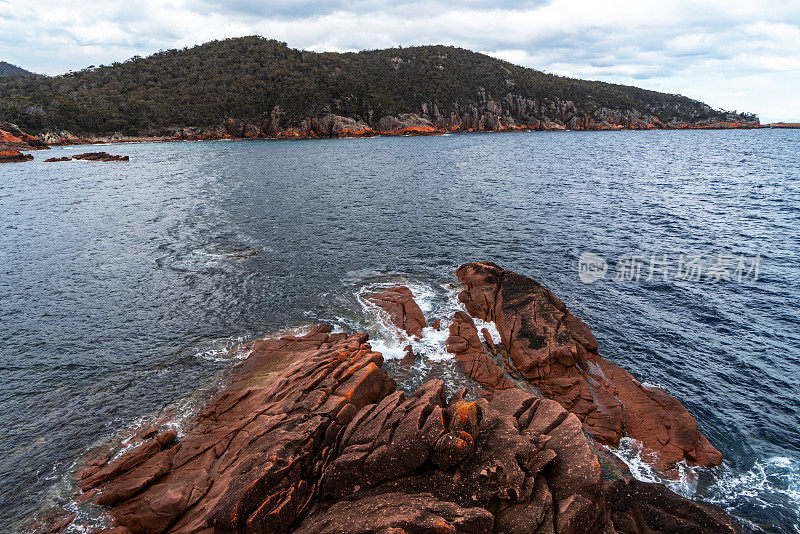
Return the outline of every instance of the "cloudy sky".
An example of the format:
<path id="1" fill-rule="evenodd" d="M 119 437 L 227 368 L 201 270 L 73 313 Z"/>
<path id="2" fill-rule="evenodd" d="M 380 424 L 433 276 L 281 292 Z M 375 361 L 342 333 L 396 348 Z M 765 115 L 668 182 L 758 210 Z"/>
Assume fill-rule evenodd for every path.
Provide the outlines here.
<path id="1" fill-rule="evenodd" d="M 800 1 L 675 0 L 660 2 L 633 0 L 476 1 L 338 0 L 302 0 L 295 2 L 232 0 L 156 0 L 152 1 L 86 0 L 0 0 L 0 59 L 41 73 L 58 74 L 92 65 L 105 64 L 165 49 L 198 44 L 213 39 L 258 34 L 287 42 L 292 47 L 318 51 L 344 51 L 425 44 L 452 44 L 553 73 L 627 84 L 684 95 L 707 102 L 711 107 L 758 113 L 762 121 L 800 121 Z"/>

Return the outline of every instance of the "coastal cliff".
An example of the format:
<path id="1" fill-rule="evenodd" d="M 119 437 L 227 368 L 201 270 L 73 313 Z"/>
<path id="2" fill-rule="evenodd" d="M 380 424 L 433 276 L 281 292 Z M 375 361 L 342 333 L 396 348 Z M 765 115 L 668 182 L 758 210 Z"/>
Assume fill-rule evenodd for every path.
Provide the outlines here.
<path id="1" fill-rule="evenodd" d="M 475 383 L 448 396 L 442 379 L 429 380 L 413 392 L 402 392 L 383 367 L 383 356 L 372 349 L 366 334 L 331 333 L 331 327 L 317 324 L 306 335 L 256 341 L 226 386 L 179 432 L 168 426 L 144 426 L 121 454 L 102 446 L 81 460 L 75 472 L 77 510 L 92 502 L 106 511 L 91 525 L 74 512 L 51 518 L 33 530 L 60 532 L 72 525 L 115 534 L 202 532 L 392 533 L 569 533 L 740 532 L 737 524 L 718 507 L 682 498 L 662 485 L 639 482 L 600 443 L 613 444 L 622 431 L 634 435 L 665 460 L 657 467 L 668 470 L 677 459 L 702 465 L 718 464 L 722 457 L 697 430 L 696 424 L 679 402 L 662 391 L 643 387 L 622 369 L 600 358 L 589 328 L 570 314 L 552 293 L 535 282 L 487 262 L 463 265 L 457 273 L 463 287 L 460 298 L 469 313 L 458 312 L 451 323 L 448 345 L 458 365 Z M 428 323 L 407 287 L 400 286 L 369 297 L 397 327 L 414 337 Z M 470 314 L 495 322 L 503 340 L 499 345 L 487 336 L 483 345 Z"/>
<path id="2" fill-rule="evenodd" d="M 526 68 L 482 54 L 447 46 L 426 46 L 345 53 L 317 53 L 289 48 L 283 43 L 253 36 L 211 42 L 182 50 L 171 50 L 107 66 L 94 67 L 61 76 L 0 78 L 0 118 L 16 124 L 50 144 L 85 140 L 141 137 L 180 139 L 348 137 L 371 135 L 409 135 L 477 131 L 724 128 L 751 128 L 759 125 L 756 115 L 715 110 L 703 103 L 685 97 L 614 84 L 561 77 Z"/>

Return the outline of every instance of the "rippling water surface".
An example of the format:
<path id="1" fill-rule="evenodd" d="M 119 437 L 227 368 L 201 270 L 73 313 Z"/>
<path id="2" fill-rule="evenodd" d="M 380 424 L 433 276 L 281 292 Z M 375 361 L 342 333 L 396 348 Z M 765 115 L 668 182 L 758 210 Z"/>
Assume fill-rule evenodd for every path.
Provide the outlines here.
<path id="1" fill-rule="evenodd" d="M 722 505 L 754 531 L 800 532 L 800 214 L 800 131 L 754 131 L 517 133 L 344 140 L 222 142 L 115 145 L 104 149 L 132 157 L 129 164 L 75 162 L 44 164 L 43 157 L 87 150 L 80 146 L 36 154 L 36 162 L 0 166 L 0 516 L 16 524 L 62 498 L 70 465 L 89 446 L 169 407 L 178 419 L 212 391 L 231 364 L 228 350 L 246 339 L 323 320 L 347 330 L 367 329 L 388 359 L 402 354 L 401 345 L 360 298 L 367 291 L 402 280 L 412 288 L 429 318 L 447 318 L 456 307 L 453 271 L 463 262 L 488 259 L 547 284 L 595 333 L 602 353 L 646 383 L 660 385 L 684 403 L 727 460 L 718 470 L 686 470 L 674 490 Z M 640 281 L 613 279 L 617 258 L 624 254 L 676 256 L 680 253 L 760 258 L 759 274 L 739 281 L 647 281 L 647 260 Z M 429 330 L 417 348 L 425 357 L 402 377 L 412 388 L 436 369 L 455 384 L 460 380 L 443 348 L 444 335 Z M 591 285 L 579 281 L 578 258 L 586 251 L 609 259 L 609 276 Z M 642 479 L 656 479 L 633 442 L 618 450 Z"/>

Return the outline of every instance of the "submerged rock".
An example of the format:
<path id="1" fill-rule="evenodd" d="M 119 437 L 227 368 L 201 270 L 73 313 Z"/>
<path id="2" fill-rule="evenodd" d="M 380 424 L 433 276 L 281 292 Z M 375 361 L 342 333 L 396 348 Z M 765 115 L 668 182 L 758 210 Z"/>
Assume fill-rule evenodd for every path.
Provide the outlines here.
<path id="1" fill-rule="evenodd" d="M 600 443 L 617 447 L 623 434 L 642 442 L 645 448 L 657 454 L 659 469 L 667 470 L 684 460 L 693 465 L 712 466 L 721 464 L 722 456 L 699 431 L 696 421 L 678 401 L 661 389 L 644 386 L 625 370 L 599 356 L 597 343 L 588 326 L 569 312 L 564 304 L 549 290 L 531 279 L 503 269 L 490 262 L 465 264 L 458 269 L 457 275 L 463 286 L 459 299 L 473 316 L 495 323 L 501 336 L 503 346 L 510 356 L 507 367 L 510 372 L 536 386 L 545 397 L 558 401 L 564 408 L 577 415 Z"/>
<path id="2" fill-rule="evenodd" d="M 129 156 L 112 155 L 106 152 L 92 152 L 88 153 L 78 154 L 72 156 L 72 159 L 76 160 L 97 161 L 101 162 L 122 161 L 129 161 Z"/>

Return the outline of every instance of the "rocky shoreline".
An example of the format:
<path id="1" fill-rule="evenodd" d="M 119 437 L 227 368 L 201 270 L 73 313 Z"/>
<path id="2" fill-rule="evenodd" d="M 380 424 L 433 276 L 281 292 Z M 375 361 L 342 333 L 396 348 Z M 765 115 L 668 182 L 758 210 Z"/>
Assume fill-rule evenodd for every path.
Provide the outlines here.
<path id="1" fill-rule="evenodd" d="M 54 146 L 68 146 L 117 143 L 265 139 L 303 139 L 348 138 L 383 136 L 410 136 L 443 135 L 449 133 L 541 131 L 589 131 L 747 129 L 766 127 L 756 123 L 707 122 L 694 124 L 676 123 L 662 123 L 653 117 L 625 116 L 615 117 L 599 122 L 586 121 L 578 122 L 538 121 L 534 124 L 518 125 L 511 118 L 492 117 L 455 124 L 430 121 L 425 115 L 413 114 L 385 117 L 374 127 L 352 118 L 329 114 L 317 119 L 306 119 L 296 127 L 281 127 L 276 119 L 255 121 L 229 119 L 223 124 L 213 127 L 174 127 L 166 134 L 151 134 L 136 136 L 126 136 L 121 134 L 92 136 L 81 136 L 66 132 L 49 132 L 36 136 L 25 133 L 14 124 L 0 121 L 0 163 L 8 162 L 31 161 L 33 157 L 20 151 L 44 150 Z"/>
<path id="2" fill-rule="evenodd" d="M 656 467 L 668 473 L 679 462 L 705 466 L 718 465 L 723 457 L 698 430 L 694 419 L 679 402 L 662 390 L 642 386 L 630 374 L 600 356 L 592 332 L 548 290 L 531 279 L 486 262 L 466 264 L 456 272 L 462 287 L 459 299 L 468 311 L 454 314 L 447 346 L 461 371 L 475 383 L 447 397 L 444 381 L 434 378 L 406 395 L 383 368 L 383 356 L 372 349 L 366 334 L 333 333 L 327 325 L 316 325 L 306 335 L 256 341 L 225 387 L 179 432 L 167 425 L 140 428 L 132 446 L 121 453 L 103 446 L 82 458 L 75 472 L 74 512 L 51 515 L 31 529 L 42 532 L 65 532 L 71 527 L 116 534 L 171 532 L 221 532 L 378 533 L 569 533 L 740 532 L 736 522 L 716 506 L 684 499 L 664 486 L 637 481 L 605 446 L 615 446 L 623 434 L 637 439 L 660 459 Z M 401 286 L 365 297 L 385 312 L 390 321 L 411 337 L 428 324 L 409 289 Z M 472 318 L 495 322 L 503 342 L 494 343 L 485 331 L 483 342 Z M 103 518 L 91 525 L 81 524 L 80 510 L 87 505 L 104 507 Z"/>

